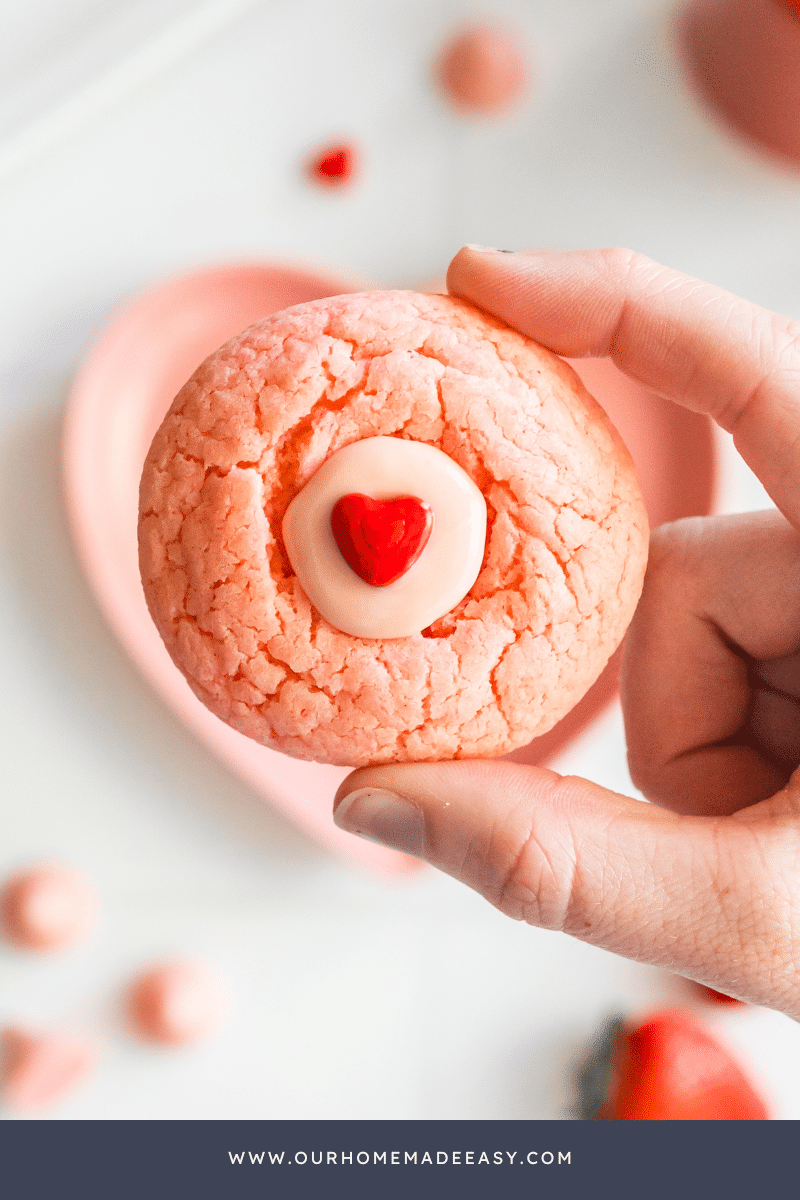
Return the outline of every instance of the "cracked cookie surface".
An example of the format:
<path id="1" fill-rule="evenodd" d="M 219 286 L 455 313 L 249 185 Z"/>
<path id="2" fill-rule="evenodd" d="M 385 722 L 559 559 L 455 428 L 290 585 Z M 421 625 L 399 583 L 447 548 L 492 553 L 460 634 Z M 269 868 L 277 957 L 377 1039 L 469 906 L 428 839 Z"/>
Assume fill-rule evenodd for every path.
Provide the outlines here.
<path id="1" fill-rule="evenodd" d="M 647 555 L 647 520 L 633 465 L 618 434 L 567 363 L 459 299 L 403 292 L 384 292 L 331 297 L 277 313 L 235 337 L 203 363 L 177 396 L 148 453 L 141 485 L 139 534 L 141 575 L 150 612 L 173 659 L 198 697 L 221 719 L 256 741 L 299 758 L 356 766 L 394 761 L 493 756 L 512 750 L 551 728 L 594 683 L 625 632 L 640 592 Z M 399 639 L 363 640 L 334 629 L 310 604 L 292 571 L 280 537 L 285 508 L 325 460 L 347 444 L 377 435 L 407 438 L 437 446 L 467 472 L 487 499 L 487 547 L 478 579 L 463 601 L 422 633 Z"/>

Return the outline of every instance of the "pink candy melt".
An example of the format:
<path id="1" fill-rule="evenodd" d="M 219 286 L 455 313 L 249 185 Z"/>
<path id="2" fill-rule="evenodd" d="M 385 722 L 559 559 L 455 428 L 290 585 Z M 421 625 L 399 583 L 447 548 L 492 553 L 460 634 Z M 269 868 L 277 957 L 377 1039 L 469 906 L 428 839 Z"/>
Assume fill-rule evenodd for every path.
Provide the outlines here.
<path id="1" fill-rule="evenodd" d="M 608 419 L 563 361 L 458 299 L 409 293 L 374 293 L 333 297 L 275 314 L 231 341 L 202 365 L 177 397 L 150 449 L 141 486 L 140 562 L 147 603 L 166 645 L 197 696 L 233 728 L 287 754 L 345 765 L 495 755 L 523 745 L 555 724 L 595 681 L 623 634 L 638 599 L 646 560 L 647 520 L 630 458 Z M 483 565 L 467 596 L 430 626 L 405 638 L 367 640 L 337 631 L 310 605 L 285 555 L 280 526 L 287 507 L 323 463 L 344 446 L 371 437 L 399 437 L 437 446 L 466 473 L 485 497 L 489 517 Z"/>
<path id="2" fill-rule="evenodd" d="M 128 1010 L 133 1025 L 142 1036 L 152 1041 L 167 1044 L 185 1044 L 200 1040 L 212 1034 L 224 1018 L 225 995 L 222 983 L 212 971 L 202 964 L 188 961 L 176 961 L 159 965 L 146 973 L 135 982 L 130 992 Z"/>
<path id="3" fill-rule="evenodd" d="M 57 1102 L 88 1074 L 96 1062 L 97 1048 L 93 1041 L 80 1035 L 63 1033 L 33 1034 L 19 1028 L 10 1028 L 3 1031 L 2 1100 L 9 1108 L 20 1112 L 37 1110 Z"/>
<path id="4" fill-rule="evenodd" d="M 442 90 L 452 103 L 463 110 L 477 115 L 494 113 L 508 108 L 520 99 L 525 91 L 528 73 L 526 62 L 519 40 L 510 32 L 500 27 L 480 24 L 465 30 L 454 39 L 445 50 L 438 64 L 438 80 Z"/>
<path id="5" fill-rule="evenodd" d="M 27 949 L 40 950 L 54 949 L 73 944 L 86 934 L 94 921 L 96 901 L 90 882 L 79 871 L 67 866 L 54 864 L 34 868 L 10 880 L 3 890 L 0 900 L 3 928 L 10 940 Z"/>
<path id="6" fill-rule="evenodd" d="M 399 437 L 374 437 L 355 441 L 331 455 L 289 504 L 282 522 L 283 543 L 290 565 L 311 605 L 337 630 L 361 638 L 400 638 L 420 633 L 459 604 L 475 584 L 486 551 L 486 501 L 474 482 L 447 454 L 427 443 Z M 355 493 L 377 501 L 396 502 L 399 497 L 424 496 L 432 518 L 421 554 L 392 580 L 383 574 L 385 555 L 370 556 L 368 544 L 361 547 L 360 554 L 374 559 L 365 574 L 359 569 L 359 552 L 354 545 L 348 554 L 336 535 L 335 515 L 342 501 Z M 379 576 L 384 581 L 380 589 L 372 585 Z"/>

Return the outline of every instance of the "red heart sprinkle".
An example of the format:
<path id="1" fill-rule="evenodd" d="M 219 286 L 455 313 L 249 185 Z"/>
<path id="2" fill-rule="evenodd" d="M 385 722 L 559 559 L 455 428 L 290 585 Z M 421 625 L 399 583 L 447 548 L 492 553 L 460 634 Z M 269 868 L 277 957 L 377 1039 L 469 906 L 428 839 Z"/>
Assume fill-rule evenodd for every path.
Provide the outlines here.
<path id="1" fill-rule="evenodd" d="M 350 181 L 355 174 L 357 157 L 354 146 L 342 143 L 329 146 L 319 153 L 309 164 L 307 169 L 309 175 L 315 182 L 335 186 L 340 186 Z"/>
<path id="2" fill-rule="evenodd" d="M 346 495 L 337 501 L 331 513 L 331 528 L 338 547 L 344 559 L 355 573 L 371 586 L 384 587 L 396 581 L 416 562 L 428 542 L 433 526 L 433 511 L 425 501 L 413 496 L 403 496 L 389 500 L 376 500 L 366 495 L 354 493 Z"/>

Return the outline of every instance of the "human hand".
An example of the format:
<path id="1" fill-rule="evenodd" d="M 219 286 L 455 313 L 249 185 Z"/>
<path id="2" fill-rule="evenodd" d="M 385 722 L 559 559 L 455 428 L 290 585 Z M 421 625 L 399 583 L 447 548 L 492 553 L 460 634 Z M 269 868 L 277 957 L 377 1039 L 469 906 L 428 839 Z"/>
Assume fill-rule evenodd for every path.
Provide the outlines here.
<path id="1" fill-rule="evenodd" d="M 780 511 L 681 521 L 654 531 L 644 592 L 626 640 L 623 697 L 631 777 L 653 805 L 611 792 L 588 781 L 501 760 L 393 765 L 357 770 L 338 788 L 334 816 L 339 827 L 413 854 L 473 887 L 510 917 L 567 933 L 630 958 L 663 966 L 733 995 L 800 1017 L 800 771 L 800 664 L 800 325 L 627 251 L 552 252 L 517 255 L 466 247 L 454 258 L 448 274 L 448 288 L 566 357 L 609 355 L 625 373 L 692 411 L 708 413 L 732 435 L 739 451 L 766 487 Z"/>

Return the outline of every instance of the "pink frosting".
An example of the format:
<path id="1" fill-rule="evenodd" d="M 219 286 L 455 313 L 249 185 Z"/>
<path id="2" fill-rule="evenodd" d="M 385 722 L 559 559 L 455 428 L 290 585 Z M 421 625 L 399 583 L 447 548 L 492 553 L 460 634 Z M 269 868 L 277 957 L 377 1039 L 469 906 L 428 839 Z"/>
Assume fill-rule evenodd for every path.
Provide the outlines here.
<path id="1" fill-rule="evenodd" d="M 396 638 L 418 633 L 458 604 L 474 584 L 483 560 L 486 529 L 486 503 L 480 491 L 462 468 L 434 445 L 390 437 L 373 437 L 354 443 L 336 452 L 314 475 L 288 507 L 283 523 L 283 536 L 289 559 L 305 592 L 317 609 L 335 628 L 355 636 L 369 638 Z M 386 587 L 377 589 L 358 577 L 345 562 L 335 542 L 329 517 L 336 500 L 350 493 L 364 493 L 377 500 L 412 494 L 428 502 L 434 513 L 433 531 L 420 557 L 402 577 Z"/>

